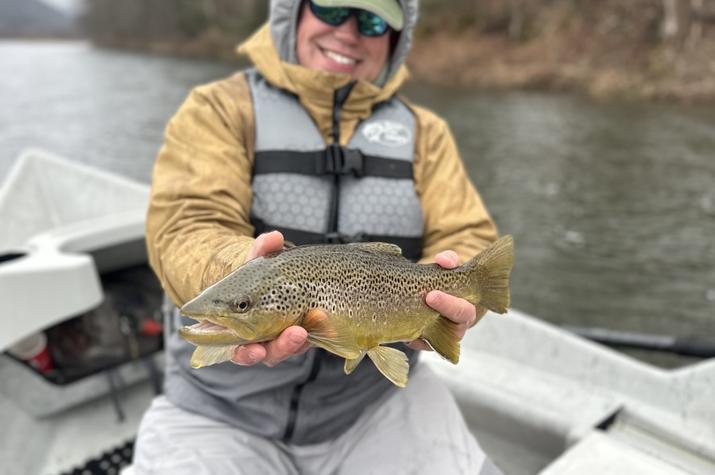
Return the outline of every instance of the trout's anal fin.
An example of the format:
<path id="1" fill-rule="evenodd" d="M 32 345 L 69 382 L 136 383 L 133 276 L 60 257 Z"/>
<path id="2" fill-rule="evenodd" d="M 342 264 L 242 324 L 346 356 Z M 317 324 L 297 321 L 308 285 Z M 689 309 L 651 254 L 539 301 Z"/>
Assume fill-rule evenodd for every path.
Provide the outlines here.
<path id="1" fill-rule="evenodd" d="M 361 352 L 358 350 L 349 328 L 347 328 L 336 319 L 330 319 L 323 309 L 314 308 L 308 311 L 303 318 L 301 325 L 308 333 L 308 341 L 312 344 L 346 359 L 352 360 L 358 358 Z"/>
<path id="2" fill-rule="evenodd" d="M 346 375 L 351 374 L 360 363 L 363 359 L 366 353 L 363 351 L 361 351 L 359 357 L 352 359 L 345 359 L 344 371 Z"/>
<path id="3" fill-rule="evenodd" d="M 234 353 L 238 346 L 197 346 L 192 355 L 190 364 L 192 368 L 200 368 L 227 361 L 233 357 Z"/>
<path id="4" fill-rule="evenodd" d="M 459 339 L 457 335 L 457 324 L 454 322 L 440 315 L 434 322 L 424 329 L 421 338 L 427 342 L 432 348 L 436 352 L 451 362 L 457 364 L 459 360 L 460 350 Z"/>
<path id="5" fill-rule="evenodd" d="M 386 378 L 399 387 L 403 388 L 407 385 L 409 366 L 408 359 L 404 352 L 387 346 L 377 346 L 367 351 L 368 356 L 373 362 L 377 368 Z"/>

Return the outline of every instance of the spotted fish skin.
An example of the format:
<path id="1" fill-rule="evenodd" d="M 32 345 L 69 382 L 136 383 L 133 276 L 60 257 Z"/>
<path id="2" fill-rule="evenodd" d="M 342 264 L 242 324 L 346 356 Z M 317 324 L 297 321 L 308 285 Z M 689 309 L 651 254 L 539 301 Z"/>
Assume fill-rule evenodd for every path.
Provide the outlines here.
<path id="1" fill-rule="evenodd" d="M 440 354 L 456 364 L 459 357 L 459 344 L 454 324 L 425 304 L 425 296 L 429 291 L 440 290 L 503 314 L 509 303 L 508 279 L 513 260 L 513 242 L 511 236 L 505 236 L 461 267 L 449 270 L 434 264 L 414 264 L 402 256 L 399 247 L 384 243 L 359 243 L 339 245 L 309 245 L 295 247 L 249 261 L 182 307 L 182 313 L 202 323 L 180 330 L 181 336 L 197 345 L 197 351 L 192 358 L 192 366 L 199 367 L 230 359 L 237 345 L 273 339 L 288 326 L 299 325 L 306 327 L 311 343 L 346 358 L 346 373 L 351 372 L 367 353 L 384 375 L 400 387 L 407 383 L 407 357 L 401 352 L 382 344 L 423 338 Z"/>

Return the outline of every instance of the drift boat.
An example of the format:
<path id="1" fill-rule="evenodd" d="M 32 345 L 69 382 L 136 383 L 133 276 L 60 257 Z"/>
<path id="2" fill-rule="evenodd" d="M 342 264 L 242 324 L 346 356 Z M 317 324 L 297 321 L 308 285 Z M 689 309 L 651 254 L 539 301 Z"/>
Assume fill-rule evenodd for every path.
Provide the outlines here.
<path id="1" fill-rule="evenodd" d="M 0 191 L 0 217 L 4 225 L 0 241 L 0 315 L 3 327 L 0 346 L 0 423 L 7 434 L 0 449 L 0 467 L 19 473 L 63 474 L 68 473 L 131 473 L 132 442 L 141 416 L 160 387 L 156 369 L 161 367 L 160 334 L 141 335 L 141 323 L 159 319 L 160 290 L 147 267 L 144 245 L 144 219 L 149 187 L 35 149 L 22 154 Z M 506 316 L 489 315 L 463 340 L 460 365 L 454 366 L 430 352 L 421 357 L 450 387 L 479 442 L 505 474 L 573 475 L 612 473 L 715 474 L 715 359 L 674 370 L 656 368 L 512 309 Z M 37 368 L 6 351 L 41 331 L 50 344 L 57 328 L 77 319 L 92 319 L 92 315 L 103 320 L 117 318 L 127 347 L 116 355 L 107 349 L 117 342 L 96 346 L 82 365 Z M 145 314 L 122 327 L 122 316 L 132 312 Z M 127 295 L 143 295 L 141 305 L 127 306 Z"/>

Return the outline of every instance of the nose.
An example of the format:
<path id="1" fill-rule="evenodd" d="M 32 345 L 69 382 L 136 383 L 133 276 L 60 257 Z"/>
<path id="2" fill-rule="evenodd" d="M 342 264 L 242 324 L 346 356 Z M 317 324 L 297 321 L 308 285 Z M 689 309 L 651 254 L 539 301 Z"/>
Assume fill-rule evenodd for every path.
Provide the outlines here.
<path id="1" fill-rule="evenodd" d="M 344 41 L 354 43 L 359 41 L 360 36 L 357 23 L 357 17 L 353 14 L 342 24 L 334 28 L 337 37 Z"/>

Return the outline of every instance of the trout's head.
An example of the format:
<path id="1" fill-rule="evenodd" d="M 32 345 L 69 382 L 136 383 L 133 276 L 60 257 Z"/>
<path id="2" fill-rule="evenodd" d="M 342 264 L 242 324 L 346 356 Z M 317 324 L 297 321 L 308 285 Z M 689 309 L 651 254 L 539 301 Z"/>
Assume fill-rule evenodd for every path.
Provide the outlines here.
<path id="1" fill-rule="evenodd" d="M 200 322 L 194 326 L 181 328 L 180 333 L 182 337 L 196 344 L 240 344 L 251 341 L 261 341 L 274 338 L 284 329 L 298 321 L 307 309 L 307 298 L 298 283 L 294 282 L 281 266 L 280 262 L 271 257 L 260 257 L 245 264 L 218 282 L 207 288 L 199 295 L 181 308 L 181 313 Z M 236 340 L 231 339 L 235 334 Z"/>

